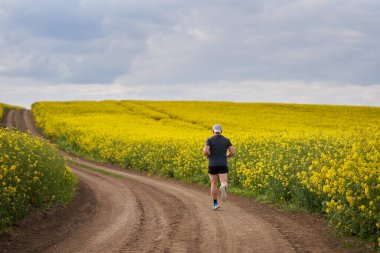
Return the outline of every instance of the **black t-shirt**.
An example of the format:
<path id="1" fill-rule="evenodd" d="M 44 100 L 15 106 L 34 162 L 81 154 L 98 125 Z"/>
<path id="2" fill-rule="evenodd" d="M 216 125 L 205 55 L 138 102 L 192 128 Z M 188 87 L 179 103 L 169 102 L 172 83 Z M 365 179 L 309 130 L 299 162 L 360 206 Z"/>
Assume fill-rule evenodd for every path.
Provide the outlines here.
<path id="1" fill-rule="evenodd" d="M 228 149 L 232 145 L 229 139 L 221 135 L 214 135 L 206 140 L 206 146 L 210 146 L 210 153 L 208 166 L 227 166 L 227 158 L 226 154 Z"/>

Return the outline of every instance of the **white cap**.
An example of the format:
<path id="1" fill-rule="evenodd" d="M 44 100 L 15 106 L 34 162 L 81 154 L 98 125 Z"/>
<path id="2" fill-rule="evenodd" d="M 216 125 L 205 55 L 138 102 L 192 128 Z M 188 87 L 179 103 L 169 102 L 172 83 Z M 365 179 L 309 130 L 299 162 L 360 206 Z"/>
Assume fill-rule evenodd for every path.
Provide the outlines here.
<path id="1" fill-rule="evenodd" d="M 215 124 L 213 127 L 213 132 L 217 133 L 221 133 L 222 132 L 222 128 L 220 124 Z"/>

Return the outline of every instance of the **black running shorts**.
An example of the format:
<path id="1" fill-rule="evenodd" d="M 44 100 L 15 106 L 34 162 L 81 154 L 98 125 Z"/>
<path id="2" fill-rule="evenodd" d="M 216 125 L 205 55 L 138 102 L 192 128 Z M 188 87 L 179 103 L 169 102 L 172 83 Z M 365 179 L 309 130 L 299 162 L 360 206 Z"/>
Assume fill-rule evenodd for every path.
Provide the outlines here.
<path id="1" fill-rule="evenodd" d="M 229 173 L 228 172 L 228 167 L 226 166 L 208 166 L 208 173 L 212 175 L 221 174 Z"/>

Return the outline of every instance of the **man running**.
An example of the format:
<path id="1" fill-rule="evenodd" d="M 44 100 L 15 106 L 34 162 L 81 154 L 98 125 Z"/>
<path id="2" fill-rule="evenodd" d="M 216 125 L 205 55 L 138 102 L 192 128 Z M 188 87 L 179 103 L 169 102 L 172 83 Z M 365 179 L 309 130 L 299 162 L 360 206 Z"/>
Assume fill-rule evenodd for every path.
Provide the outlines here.
<path id="1" fill-rule="evenodd" d="M 220 189 L 221 195 L 220 197 L 222 201 L 227 201 L 227 192 L 226 194 L 228 184 L 227 181 L 227 175 L 228 171 L 227 162 L 227 157 L 233 157 L 235 153 L 235 149 L 232 145 L 229 139 L 222 136 L 222 128 L 220 124 L 216 124 L 212 127 L 214 135 L 206 140 L 206 143 L 203 151 L 205 155 L 209 159 L 208 166 L 208 171 L 211 183 L 211 193 L 213 200 L 213 209 L 215 210 L 219 208 L 218 199 L 218 192 L 217 185 L 219 177 L 221 184 Z"/>

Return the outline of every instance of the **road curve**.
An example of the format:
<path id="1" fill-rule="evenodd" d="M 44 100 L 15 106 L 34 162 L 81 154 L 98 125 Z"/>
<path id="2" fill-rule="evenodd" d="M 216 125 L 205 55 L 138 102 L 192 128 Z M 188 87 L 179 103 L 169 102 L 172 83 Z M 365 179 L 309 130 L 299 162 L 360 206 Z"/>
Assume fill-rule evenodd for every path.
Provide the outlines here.
<path id="1" fill-rule="evenodd" d="M 284 252 L 332 252 L 331 245 L 319 245 L 313 248 L 303 249 L 299 241 L 290 238 L 289 234 L 280 230 L 278 225 L 272 222 L 261 212 L 250 209 L 249 211 L 232 201 L 223 203 L 219 210 L 213 211 L 211 207 L 211 199 L 207 190 L 189 186 L 170 180 L 150 177 L 111 166 L 82 159 L 63 153 L 68 158 L 73 160 L 71 167 L 82 182 L 89 186 L 94 193 L 97 203 L 95 213 L 91 220 L 66 236 L 60 241 L 46 248 L 46 252 Z M 31 112 L 27 110 L 21 111 L 12 110 L 7 114 L 6 127 L 16 127 L 24 131 L 28 130 L 35 135 L 42 137 L 35 125 Z M 87 167 L 109 172 L 113 174 L 123 176 L 118 178 L 94 172 Z M 299 235 L 294 231 L 296 237 L 301 237 L 302 229 Z"/>

